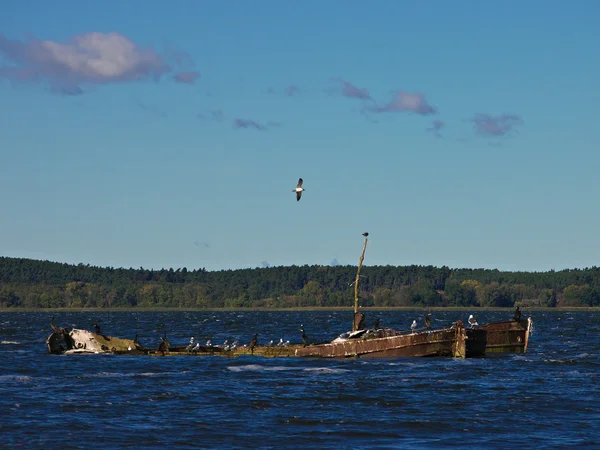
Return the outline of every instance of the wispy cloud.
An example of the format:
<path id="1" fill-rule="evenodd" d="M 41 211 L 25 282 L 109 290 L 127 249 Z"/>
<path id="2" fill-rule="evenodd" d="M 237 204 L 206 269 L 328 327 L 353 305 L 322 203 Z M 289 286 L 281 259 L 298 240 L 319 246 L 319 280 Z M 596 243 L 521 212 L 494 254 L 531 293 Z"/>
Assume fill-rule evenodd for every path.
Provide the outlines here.
<path id="1" fill-rule="evenodd" d="M 86 86 L 137 81 L 144 79 L 157 79 L 173 70 L 167 60 L 177 65 L 192 60 L 183 51 L 176 54 L 162 55 L 150 47 L 141 47 L 123 35 L 115 32 L 108 33 L 90 32 L 74 36 L 66 42 L 43 40 L 32 37 L 23 41 L 8 38 L 0 33 L 0 77 L 15 81 L 46 84 L 55 93 L 67 95 L 75 95 L 83 93 Z M 191 81 L 191 72 L 180 72 L 180 80 Z"/>
<path id="2" fill-rule="evenodd" d="M 74 85 L 68 86 L 70 85 L 54 85 L 50 87 L 50 91 L 56 94 L 68 96 L 76 96 L 84 94 L 84 91 L 78 86 Z"/>
<path id="3" fill-rule="evenodd" d="M 163 110 L 154 105 L 147 104 L 138 99 L 134 99 L 135 104 L 140 107 L 140 108 L 150 112 L 158 116 L 165 118 L 167 117 L 167 113 Z"/>
<path id="4" fill-rule="evenodd" d="M 304 91 L 298 86 L 294 84 L 289 85 L 283 89 L 281 91 L 273 87 L 269 87 L 267 90 L 267 93 L 271 94 L 288 96 L 289 97 L 294 96 L 299 94 Z"/>
<path id="5" fill-rule="evenodd" d="M 426 131 L 433 134 L 434 136 L 438 138 L 442 138 L 440 131 L 445 125 L 443 121 L 439 120 L 434 120 L 431 127 L 427 128 Z"/>
<path id="6" fill-rule="evenodd" d="M 284 94 L 287 96 L 293 96 L 299 93 L 300 92 L 300 88 L 298 86 L 294 85 L 290 85 L 284 89 Z"/>
<path id="7" fill-rule="evenodd" d="M 261 131 L 265 131 L 271 128 L 281 126 L 281 124 L 276 122 L 269 122 L 266 124 L 262 124 L 254 120 L 237 118 L 232 120 L 233 128 L 240 129 L 246 129 L 253 128 Z"/>
<path id="8" fill-rule="evenodd" d="M 472 122 L 475 133 L 482 136 L 495 137 L 499 137 L 508 135 L 515 131 L 517 127 L 523 124 L 523 121 L 521 117 L 513 114 L 504 114 L 495 116 L 487 114 L 479 113 L 469 120 Z"/>
<path id="9" fill-rule="evenodd" d="M 210 111 L 211 118 L 216 121 L 220 122 L 224 120 L 224 113 L 220 110 L 214 110 Z"/>
<path id="10" fill-rule="evenodd" d="M 206 114 L 202 113 L 198 113 L 197 117 L 200 119 L 205 119 L 209 118 L 217 122 L 222 122 L 225 118 L 225 116 L 222 110 L 218 109 L 216 110 L 212 110 L 210 111 Z"/>
<path id="11" fill-rule="evenodd" d="M 199 77 L 200 77 L 200 73 L 196 71 L 182 71 L 184 72 L 179 72 L 173 75 L 173 78 L 175 82 L 179 83 L 190 84 L 194 84 Z"/>
<path id="12" fill-rule="evenodd" d="M 371 99 L 371 96 L 366 88 L 359 88 L 351 83 L 345 80 L 341 80 L 342 88 L 342 95 L 346 97 L 367 100 Z"/>
<path id="13" fill-rule="evenodd" d="M 337 85 L 330 87 L 324 90 L 329 94 L 339 94 L 345 97 L 350 98 L 365 100 L 372 100 L 371 96 L 367 88 L 360 88 L 348 81 L 341 78 L 335 78 L 331 80 Z"/>
<path id="14" fill-rule="evenodd" d="M 399 89 L 393 96 L 389 102 L 382 106 L 371 106 L 365 107 L 365 110 L 376 113 L 395 112 L 410 112 L 422 115 L 433 115 L 437 113 L 437 109 L 429 104 L 422 93 L 410 93 Z"/>

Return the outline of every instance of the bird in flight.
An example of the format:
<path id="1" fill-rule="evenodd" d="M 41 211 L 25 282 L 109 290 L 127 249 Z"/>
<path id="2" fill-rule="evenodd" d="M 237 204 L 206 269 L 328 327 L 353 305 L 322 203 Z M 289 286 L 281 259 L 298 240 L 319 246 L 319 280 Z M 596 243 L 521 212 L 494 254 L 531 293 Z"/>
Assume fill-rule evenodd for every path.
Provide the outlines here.
<path id="1" fill-rule="evenodd" d="M 296 197 L 298 202 L 299 201 L 302 195 L 302 193 L 305 189 L 302 186 L 303 182 L 303 178 L 299 178 L 296 188 L 292 190 L 292 192 L 296 192 Z"/>

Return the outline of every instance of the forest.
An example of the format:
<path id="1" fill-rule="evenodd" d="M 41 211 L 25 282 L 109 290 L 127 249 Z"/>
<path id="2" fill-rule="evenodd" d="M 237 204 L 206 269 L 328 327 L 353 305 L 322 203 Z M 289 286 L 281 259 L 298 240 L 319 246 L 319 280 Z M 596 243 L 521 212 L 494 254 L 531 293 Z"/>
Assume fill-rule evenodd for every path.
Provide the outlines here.
<path id="1" fill-rule="evenodd" d="M 109 308 L 134 307 L 153 308 L 285 308 L 308 307 L 349 307 L 353 305 L 354 291 L 352 284 L 356 275 L 356 266 L 333 266 L 311 265 L 212 271 L 185 268 L 156 270 L 125 268 L 100 267 L 18 258 L 0 257 L 0 308 L 81 308 L 86 307 Z M 453 269 L 442 267 L 412 265 L 408 266 L 363 266 L 359 284 L 359 299 L 361 307 L 511 307 L 515 305 L 554 307 L 600 306 L 600 267 L 541 272 L 511 272 L 488 269 Z"/>

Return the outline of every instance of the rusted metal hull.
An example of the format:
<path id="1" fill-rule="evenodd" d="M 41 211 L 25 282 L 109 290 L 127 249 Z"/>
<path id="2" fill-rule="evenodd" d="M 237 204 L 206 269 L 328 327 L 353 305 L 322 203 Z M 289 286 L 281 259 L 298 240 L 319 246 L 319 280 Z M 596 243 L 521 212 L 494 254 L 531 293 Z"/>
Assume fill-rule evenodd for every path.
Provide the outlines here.
<path id="1" fill-rule="evenodd" d="M 486 353 L 525 353 L 527 350 L 529 337 L 532 333 L 533 329 L 532 324 L 532 318 L 517 321 L 493 322 L 479 327 L 487 332 L 487 336 Z"/>
<path id="2" fill-rule="evenodd" d="M 339 342 L 334 342 L 327 344 L 313 345 L 296 349 L 295 355 L 305 357 L 344 358 L 386 358 L 409 357 L 446 356 L 463 358 L 470 357 L 484 356 L 486 343 L 486 332 L 482 330 L 467 330 L 461 325 L 456 325 L 450 328 L 407 334 L 401 334 L 371 339 L 349 339 Z"/>
<path id="3" fill-rule="evenodd" d="M 91 353 L 116 353 L 143 354 L 145 352 L 141 345 L 133 340 L 113 337 L 95 333 L 86 330 L 76 329 L 69 330 L 61 329 L 52 333 L 46 340 L 47 347 L 49 353 L 54 354 Z"/>
<path id="4" fill-rule="evenodd" d="M 116 338 L 78 329 L 67 330 L 61 329 L 54 332 L 47 338 L 48 352 L 54 354 L 93 353 L 131 354 L 143 354 L 151 356 L 214 356 L 235 357 L 245 355 L 268 357 L 383 358 L 442 356 L 465 358 L 485 356 L 487 331 L 483 329 L 465 329 L 461 321 L 449 328 L 404 334 L 392 329 L 364 330 L 357 332 L 354 338 L 337 339 L 330 343 L 305 346 L 299 345 L 277 346 L 257 346 L 252 349 L 241 347 L 227 350 L 220 346 L 201 346 L 196 350 L 188 350 L 188 346 L 166 346 L 157 350 L 144 348 L 134 340 Z"/>
<path id="5" fill-rule="evenodd" d="M 486 330 L 478 329 L 466 329 L 466 337 L 467 339 L 465 344 L 466 354 L 466 358 L 477 357 L 484 357 L 486 353 L 487 347 L 487 340 L 488 334 Z"/>

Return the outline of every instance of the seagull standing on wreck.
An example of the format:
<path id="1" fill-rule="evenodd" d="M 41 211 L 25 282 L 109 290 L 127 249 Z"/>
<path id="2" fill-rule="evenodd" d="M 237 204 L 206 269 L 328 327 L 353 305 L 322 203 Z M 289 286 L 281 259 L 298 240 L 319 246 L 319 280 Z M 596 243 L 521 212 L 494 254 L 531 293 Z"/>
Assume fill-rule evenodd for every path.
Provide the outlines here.
<path id="1" fill-rule="evenodd" d="M 428 312 L 425 317 L 425 324 L 427 329 L 429 330 L 431 327 L 431 323 L 430 318 L 431 314 Z"/>
<path id="2" fill-rule="evenodd" d="M 417 321 L 415 320 L 413 320 L 413 323 L 411 325 L 411 331 L 414 332 L 416 330 L 417 326 Z"/>
<path id="3" fill-rule="evenodd" d="M 196 343 L 195 342 L 195 338 L 192 336 L 190 339 L 189 345 L 187 346 L 187 350 L 191 350 L 195 347 Z"/>
<path id="4" fill-rule="evenodd" d="M 520 322 L 521 314 L 520 307 L 518 306 L 517 305 L 513 316 L 513 320 L 518 322 L 519 320 Z"/>
<path id="5" fill-rule="evenodd" d="M 468 323 L 469 323 L 471 327 L 478 326 L 478 322 L 477 321 L 472 314 L 469 316 Z"/>
<path id="6" fill-rule="evenodd" d="M 303 178 L 299 178 L 296 188 L 291 191 L 296 193 L 297 202 L 298 201 L 301 199 L 302 193 L 302 192 L 306 190 L 302 187 L 303 182 Z"/>
<path id="7" fill-rule="evenodd" d="M 303 345 L 305 348 L 308 344 L 308 338 L 306 334 L 305 335 L 305 330 L 303 329 L 303 325 L 302 325 L 300 330 L 302 333 L 301 337 L 302 337 Z"/>

